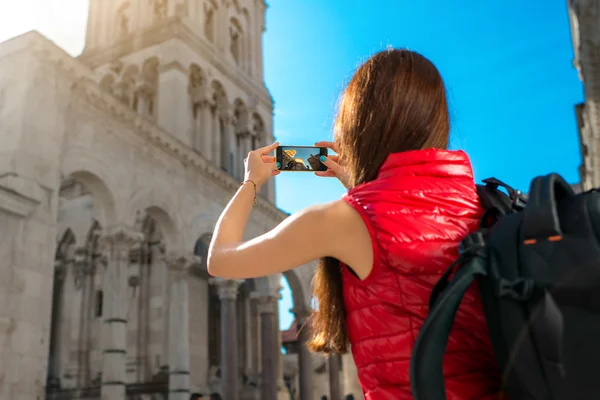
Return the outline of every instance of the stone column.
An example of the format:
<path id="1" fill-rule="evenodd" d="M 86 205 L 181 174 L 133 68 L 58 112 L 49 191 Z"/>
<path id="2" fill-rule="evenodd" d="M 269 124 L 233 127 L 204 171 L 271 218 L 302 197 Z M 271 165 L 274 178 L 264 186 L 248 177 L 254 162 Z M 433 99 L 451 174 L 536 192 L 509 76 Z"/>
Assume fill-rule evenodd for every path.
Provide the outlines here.
<path id="1" fill-rule="evenodd" d="M 102 255 L 97 248 L 90 248 L 86 265 L 84 271 L 84 282 L 85 286 L 84 291 L 85 300 L 82 315 L 83 320 L 82 329 L 80 358 L 81 357 L 80 365 L 82 377 L 81 382 L 84 387 L 90 385 L 92 379 L 91 372 L 91 368 L 92 360 L 91 353 L 93 349 L 92 343 L 93 339 L 93 329 L 92 325 L 95 317 L 94 309 L 95 303 L 95 277 L 98 266 L 102 261 Z"/>
<path id="2" fill-rule="evenodd" d="M 81 387 L 81 360 L 82 332 L 82 325 L 84 317 L 83 313 L 84 309 L 84 287 L 85 271 L 87 259 L 87 250 L 83 247 L 77 247 L 75 250 L 75 260 L 73 266 L 73 277 L 74 291 L 69 298 L 69 302 L 71 307 L 71 326 L 69 334 L 71 348 L 69 352 L 68 373 L 71 377 L 71 383 L 76 387 Z"/>
<path id="3" fill-rule="evenodd" d="M 160 368 L 163 372 L 167 372 L 169 368 L 169 336 L 170 325 L 169 314 L 171 291 L 171 283 L 170 285 L 171 278 L 166 260 L 163 259 L 162 302 L 162 339 L 161 346 L 162 344 L 161 355 Z"/>
<path id="4" fill-rule="evenodd" d="M 168 255 L 166 262 L 169 268 L 170 282 L 169 321 L 169 400 L 189 400 L 190 394 L 190 356 L 189 333 L 189 311 L 188 280 L 190 268 L 197 263 L 198 258 L 191 253 L 185 252 L 173 252 Z"/>
<path id="5" fill-rule="evenodd" d="M 240 176 L 240 181 L 244 176 L 244 165 L 243 160 L 247 157 L 248 153 L 252 150 L 251 137 L 250 133 L 248 131 L 244 131 L 239 134 L 240 146 L 239 157 L 238 155 L 239 163 L 238 169 Z"/>
<path id="6" fill-rule="evenodd" d="M 312 380 L 313 374 L 312 359 L 312 355 L 306 345 L 306 344 L 310 337 L 310 323 L 309 319 L 311 314 L 309 310 L 302 308 L 295 308 L 290 311 L 295 315 L 299 331 L 298 332 L 298 352 L 299 374 L 299 400 L 313 400 L 313 391 Z"/>
<path id="7" fill-rule="evenodd" d="M 200 110 L 199 114 L 201 127 L 198 133 L 201 138 L 200 142 L 201 144 L 200 151 L 203 156 L 207 159 L 212 161 L 214 157 L 212 153 L 212 141 L 214 133 L 212 129 L 211 116 L 212 118 L 210 107 L 211 107 L 208 101 L 203 101 L 200 105 Z"/>
<path id="8" fill-rule="evenodd" d="M 61 302 L 59 334 L 59 353 L 57 356 L 59 359 L 59 377 L 63 386 L 65 382 L 65 376 L 69 373 L 70 353 L 73 346 L 73 342 L 71 337 L 71 333 L 73 326 L 72 300 L 75 296 L 75 280 L 74 276 L 75 264 L 75 246 L 69 246 L 65 253 L 64 267 L 65 269 L 64 273 L 65 275 L 62 287 L 62 294 L 64 301 Z"/>
<path id="9" fill-rule="evenodd" d="M 129 255 L 130 250 L 134 244 L 139 242 L 143 239 L 143 235 L 127 227 L 119 225 L 111 228 L 102 239 L 104 245 L 108 253 L 108 263 L 104 276 L 104 311 L 102 377 L 101 400 L 125 400 L 127 313 L 127 295 Z"/>
<path id="10" fill-rule="evenodd" d="M 252 292 L 251 297 L 256 299 L 260 318 L 261 346 L 261 364 L 262 368 L 261 379 L 261 400 L 276 400 L 278 396 L 278 385 L 279 379 L 278 375 L 279 367 L 280 351 L 278 345 L 279 341 L 275 335 L 278 330 L 276 312 L 277 307 L 280 295 L 278 289 L 268 292 L 264 291 Z"/>
<path id="11" fill-rule="evenodd" d="M 226 171 L 233 175 L 235 171 L 234 170 L 234 161 L 233 156 L 235 153 L 235 144 L 233 121 L 231 116 L 228 111 L 226 114 L 222 116 L 223 130 L 223 138 L 225 141 L 222 145 L 222 163 L 225 167 Z"/>
<path id="12" fill-rule="evenodd" d="M 329 385 L 330 389 L 330 400 L 342 400 L 341 388 L 340 381 L 340 360 L 339 355 L 330 355 L 328 358 Z"/>
<path id="13" fill-rule="evenodd" d="M 167 360 L 164 351 L 168 350 L 167 332 L 168 324 L 168 306 L 166 285 L 168 284 L 166 266 L 164 260 L 164 248 L 160 242 L 150 244 L 150 256 L 151 264 L 149 269 L 150 281 L 150 292 L 149 296 L 150 314 L 150 331 L 149 346 L 151 375 L 157 373 L 161 366 L 166 366 Z"/>
<path id="14" fill-rule="evenodd" d="M 275 332 L 274 331 L 275 339 L 275 350 L 277 370 L 277 381 L 278 397 L 280 400 L 283 396 L 284 400 L 288 396 L 289 392 L 284 380 L 284 370 L 283 355 L 281 350 L 283 346 L 280 328 L 279 329 L 280 314 L 278 305 L 278 301 L 282 298 L 280 292 L 282 288 L 280 285 L 277 289 L 277 302 L 275 306 L 275 322 L 274 326 Z"/>
<path id="15" fill-rule="evenodd" d="M 216 166 L 220 168 L 223 164 L 221 160 L 222 150 L 221 151 L 222 143 L 222 135 L 220 125 L 220 119 L 219 112 L 216 106 L 212 105 L 210 109 L 210 129 L 212 140 L 212 150 L 211 152 L 213 161 Z"/>
<path id="16" fill-rule="evenodd" d="M 128 382 L 141 382 L 140 369 L 141 365 L 140 340 L 143 329 L 140 305 L 142 304 L 141 281 L 140 273 L 142 268 L 145 243 L 136 243 L 130 251 L 127 282 L 128 280 L 127 294 L 128 308 L 127 337 L 126 341 L 127 345 L 127 360 Z"/>
<path id="17" fill-rule="evenodd" d="M 190 122 L 192 119 L 192 111 L 189 103 L 188 84 L 189 79 L 187 73 L 178 69 L 175 64 L 170 62 L 169 55 L 166 55 L 165 63 L 162 68 L 159 75 L 157 92 L 161 94 L 156 98 L 155 111 L 156 119 L 158 125 L 178 139 L 187 146 L 192 147 L 192 125 Z"/>
<path id="18" fill-rule="evenodd" d="M 53 290 L 52 309 L 51 331 L 50 336 L 50 344 L 47 387 L 52 388 L 56 388 L 60 386 L 61 363 L 61 334 L 62 313 L 63 309 L 62 303 L 64 302 L 63 288 L 66 272 L 65 261 L 58 258 L 55 262 L 55 273 Z"/>
<path id="19" fill-rule="evenodd" d="M 236 300 L 239 287 L 245 280 L 226 280 L 218 278 L 211 278 L 210 283 L 216 285 L 218 289 L 218 293 L 221 304 L 221 364 L 220 368 L 221 372 L 221 398 L 229 400 L 238 400 L 240 392 L 240 369 L 239 367 L 237 323 L 236 312 Z"/>

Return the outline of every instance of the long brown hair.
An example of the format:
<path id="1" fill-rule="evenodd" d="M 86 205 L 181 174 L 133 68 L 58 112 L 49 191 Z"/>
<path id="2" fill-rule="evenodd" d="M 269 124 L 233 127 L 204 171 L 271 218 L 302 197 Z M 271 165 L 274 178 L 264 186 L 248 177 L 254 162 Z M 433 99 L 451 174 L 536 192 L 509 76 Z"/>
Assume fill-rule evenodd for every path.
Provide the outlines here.
<path id="1" fill-rule="evenodd" d="M 334 130 L 335 140 L 339 148 L 340 161 L 345 164 L 350 176 L 349 186 L 353 187 L 376 179 L 381 166 L 391 153 L 430 148 L 448 148 L 450 124 L 444 83 L 438 70 L 430 61 L 418 53 L 403 49 L 390 49 L 376 54 L 359 67 L 342 95 Z M 311 319 L 312 337 L 307 344 L 312 351 L 327 353 L 345 353 L 348 348 L 348 335 L 346 327 L 342 291 L 342 280 L 339 260 L 325 258 L 320 261 L 313 283 L 316 306 Z"/>

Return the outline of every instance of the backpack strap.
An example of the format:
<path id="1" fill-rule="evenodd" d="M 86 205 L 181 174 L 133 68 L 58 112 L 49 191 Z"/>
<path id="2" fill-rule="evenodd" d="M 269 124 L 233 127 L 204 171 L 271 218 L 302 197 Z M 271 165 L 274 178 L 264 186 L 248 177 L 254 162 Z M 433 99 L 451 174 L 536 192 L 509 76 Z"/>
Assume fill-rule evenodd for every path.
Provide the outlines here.
<path id="1" fill-rule="evenodd" d="M 541 239 L 561 240 L 562 234 L 557 209 L 557 205 L 561 200 L 575 195 L 571 186 L 558 174 L 549 174 L 545 176 L 537 177 L 531 182 L 530 189 L 529 200 L 524 212 L 523 233 L 525 244 L 532 244 Z"/>
<path id="2" fill-rule="evenodd" d="M 466 291 L 477 276 L 483 276 L 487 275 L 484 263 L 486 258 L 479 256 L 474 256 L 459 268 L 454 277 L 445 289 L 430 311 L 419 333 L 413 349 L 410 366 L 410 379 L 414 400 L 446 400 L 443 371 L 443 360 L 447 343 L 457 310 Z"/>
<path id="3" fill-rule="evenodd" d="M 476 184 L 476 190 L 483 208 L 486 210 L 492 208 L 498 209 L 501 215 L 505 215 L 514 211 L 519 211 L 523 210 L 527 202 L 526 197 L 520 191 L 513 188 L 507 184 L 495 178 L 487 178 L 482 181 L 485 185 Z M 499 190 L 500 187 L 504 188 L 509 195 Z"/>

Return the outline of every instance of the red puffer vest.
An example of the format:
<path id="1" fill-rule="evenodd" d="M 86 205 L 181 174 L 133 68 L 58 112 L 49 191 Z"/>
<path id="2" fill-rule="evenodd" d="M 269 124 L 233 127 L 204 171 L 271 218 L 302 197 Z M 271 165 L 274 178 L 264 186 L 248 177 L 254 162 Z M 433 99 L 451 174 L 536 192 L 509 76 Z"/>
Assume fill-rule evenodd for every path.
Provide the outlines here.
<path id="1" fill-rule="evenodd" d="M 467 155 L 461 151 L 422 150 L 391 154 L 381 168 L 378 177 L 373 181 L 353 188 L 342 198 L 359 212 L 370 232 L 373 244 L 374 262 L 372 271 L 366 279 L 361 281 L 346 267 L 342 265 L 343 287 L 347 327 L 352 351 L 366 400 L 389 400 L 412 399 L 409 378 L 409 366 L 412 349 L 419 330 L 427 314 L 430 291 L 440 276 L 458 255 L 458 243 L 470 232 L 476 229 L 482 210 L 479 203 L 470 162 Z M 500 375 L 489 338 L 477 287 L 472 287 L 465 296 L 456 318 L 447 348 L 444 365 L 447 400 L 498 399 L 500 384 Z"/>

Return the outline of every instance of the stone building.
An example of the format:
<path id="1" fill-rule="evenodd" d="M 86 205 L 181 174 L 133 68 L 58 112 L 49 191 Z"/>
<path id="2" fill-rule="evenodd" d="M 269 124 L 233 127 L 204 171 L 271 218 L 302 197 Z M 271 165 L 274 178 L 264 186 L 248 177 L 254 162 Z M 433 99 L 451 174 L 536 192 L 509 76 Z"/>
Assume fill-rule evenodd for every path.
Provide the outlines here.
<path id="1" fill-rule="evenodd" d="M 576 106 L 575 110 L 579 129 L 582 157 L 582 163 L 580 167 L 581 190 L 588 190 L 595 187 L 600 187 L 600 21 L 600 4 L 594 0 L 567 0 L 574 52 L 574 67 L 578 70 L 580 78 L 584 85 L 585 102 Z"/>
<path id="2" fill-rule="evenodd" d="M 246 281 L 211 279 L 206 274 L 206 255 L 209 236 L 222 209 L 240 185 L 243 159 L 249 150 L 272 141 L 272 100 L 263 82 L 262 39 L 266 6 L 263 0 L 91 0 L 85 50 L 75 59 L 35 31 L 0 43 L 0 360 L 0 400 L 75 399 L 157 399 L 188 400 L 191 393 L 218 393 L 226 400 L 290 398 L 284 379 L 278 319 L 279 275 Z M 246 232 L 248 239 L 271 229 L 287 216 L 274 206 L 274 185 L 264 186 Z M 297 376 L 299 399 L 313 399 L 324 360 L 299 345 Z M 310 282 L 314 266 L 310 264 L 285 273 L 293 294 L 294 312 L 300 325 L 310 313 Z"/>

